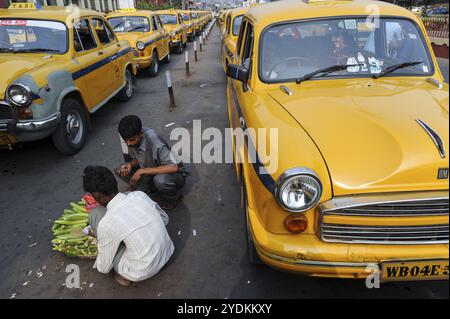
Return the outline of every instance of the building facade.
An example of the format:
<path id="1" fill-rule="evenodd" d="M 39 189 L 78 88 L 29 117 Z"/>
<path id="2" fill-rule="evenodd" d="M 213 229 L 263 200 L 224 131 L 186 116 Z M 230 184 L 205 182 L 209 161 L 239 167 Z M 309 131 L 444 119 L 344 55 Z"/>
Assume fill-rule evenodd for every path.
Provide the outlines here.
<path id="1" fill-rule="evenodd" d="M 122 8 L 126 8 L 135 7 L 135 0 L 38 0 L 34 1 L 14 0 L 0 0 L 0 8 L 7 8 L 11 2 L 36 2 L 43 6 L 61 6 L 76 5 L 81 8 L 85 8 L 107 13 Z"/>

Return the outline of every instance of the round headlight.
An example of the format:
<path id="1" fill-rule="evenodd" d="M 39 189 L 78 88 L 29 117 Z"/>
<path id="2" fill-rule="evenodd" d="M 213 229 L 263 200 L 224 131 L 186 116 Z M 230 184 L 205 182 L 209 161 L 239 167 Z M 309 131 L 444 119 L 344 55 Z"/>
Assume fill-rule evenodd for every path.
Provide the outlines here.
<path id="1" fill-rule="evenodd" d="M 32 101 L 32 97 L 31 90 L 27 87 L 23 85 L 18 84 L 14 84 L 9 87 L 7 91 L 7 95 L 9 102 L 16 106 L 23 107 L 30 105 Z"/>
<path id="2" fill-rule="evenodd" d="M 175 37 L 176 36 L 176 32 L 174 31 L 172 31 L 171 34 L 172 37 Z"/>
<path id="3" fill-rule="evenodd" d="M 137 49 L 142 51 L 143 50 L 145 49 L 145 44 L 141 41 L 137 42 L 136 45 Z"/>
<path id="4" fill-rule="evenodd" d="M 316 205 L 322 194 L 322 185 L 315 173 L 307 169 L 301 168 L 296 168 L 287 171 L 281 175 L 276 184 L 275 195 L 280 205 L 287 210 L 291 212 L 303 212 L 308 210 Z"/>

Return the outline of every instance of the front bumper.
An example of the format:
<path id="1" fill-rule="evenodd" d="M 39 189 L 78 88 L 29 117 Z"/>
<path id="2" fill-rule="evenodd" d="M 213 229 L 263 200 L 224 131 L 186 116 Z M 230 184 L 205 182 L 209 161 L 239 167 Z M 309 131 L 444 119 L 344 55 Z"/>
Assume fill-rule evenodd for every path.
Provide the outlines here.
<path id="1" fill-rule="evenodd" d="M 264 263 L 274 268 L 281 270 L 310 276 L 361 279 L 369 276 L 374 265 L 380 267 L 382 262 L 389 261 L 432 260 L 449 258 L 449 244 L 421 245 L 381 245 L 333 243 L 326 243 L 315 235 L 284 235 L 268 232 L 260 222 L 255 211 L 249 208 L 249 219 L 252 236 L 259 256 Z"/>

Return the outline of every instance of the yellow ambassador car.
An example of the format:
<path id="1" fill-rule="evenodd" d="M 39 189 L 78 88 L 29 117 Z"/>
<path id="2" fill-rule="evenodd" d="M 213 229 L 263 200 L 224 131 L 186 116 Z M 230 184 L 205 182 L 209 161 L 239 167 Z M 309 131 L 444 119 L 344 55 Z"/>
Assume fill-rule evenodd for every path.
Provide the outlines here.
<path id="1" fill-rule="evenodd" d="M 188 10 L 182 10 L 178 11 L 180 12 L 183 23 L 186 27 L 188 36 L 188 40 L 189 42 L 193 42 L 196 36 L 195 27 L 196 29 L 196 23 L 193 18 L 192 16 L 192 12 Z"/>
<path id="2" fill-rule="evenodd" d="M 159 17 L 155 12 L 142 10 L 130 9 L 122 9 L 107 15 L 107 18 L 113 29 L 117 37 L 121 40 L 125 40 L 129 42 L 133 48 L 134 53 L 139 70 L 144 69 L 150 77 L 156 77 L 159 73 L 159 66 L 161 62 L 169 63 L 171 59 L 170 50 L 170 38 L 169 34 L 165 29 L 162 22 Z"/>
<path id="3" fill-rule="evenodd" d="M 237 51 L 237 64 L 227 66 L 229 79 L 227 89 L 230 125 L 245 130 L 264 128 L 277 128 L 278 140 L 254 133 L 245 143 L 234 143 L 237 172 L 242 181 L 248 234 L 248 249 L 251 262 L 261 260 L 272 267 L 313 276 L 363 278 L 372 273 L 383 281 L 448 279 L 449 237 L 449 160 L 449 89 L 443 79 L 423 24 L 415 15 L 400 7 L 383 2 L 361 0 L 332 2 L 324 1 L 305 2 L 297 0 L 272 3 L 250 9 L 242 21 Z M 278 155 L 269 157 L 259 152 L 252 159 L 246 153 L 264 142 L 278 150 Z M 380 15 L 374 19 L 368 18 L 367 7 L 377 6 Z"/>
<path id="4" fill-rule="evenodd" d="M 172 50 L 179 54 L 182 54 L 183 49 L 187 47 L 188 37 L 187 29 L 183 22 L 180 12 L 173 10 L 161 10 L 157 12 L 164 26 L 170 35 L 171 47 Z"/>
<path id="5" fill-rule="evenodd" d="M 196 36 L 200 36 L 203 30 L 201 22 L 201 18 L 198 12 L 199 11 L 191 11 L 191 17 L 194 23 L 194 31 Z"/>
<path id="6" fill-rule="evenodd" d="M 248 10 L 248 8 L 237 8 L 228 12 L 225 18 L 225 30 L 223 34 L 222 58 L 222 62 L 225 72 L 229 63 L 233 63 L 235 56 L 235 52 L 241 24 L 244 15 Z"/>
<path id="7" fill-rule="evenodd" d="M 0 147 L 11 147 L 16 143 L 33 141 L 51 136 L 57 149 L 64 154 L 74 154 L 81 150 L 85 143 L 88 124 L 88 115 L 96 111 L 116 95 L 124 102 L 133 96 L 133 78 L 136 72 L 132 51 L 127 42 L 119 42 L 105 19 L 98 12 L 85 10 L 75 11 L 62 7 L 45 7 L 38 9 L 32 4 L 17 3 L 0 13 Z"/>

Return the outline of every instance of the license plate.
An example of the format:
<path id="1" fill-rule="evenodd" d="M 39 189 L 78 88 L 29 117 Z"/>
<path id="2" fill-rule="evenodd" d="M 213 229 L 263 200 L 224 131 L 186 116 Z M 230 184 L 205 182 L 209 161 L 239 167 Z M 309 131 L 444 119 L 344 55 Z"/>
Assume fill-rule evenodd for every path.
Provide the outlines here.
<path id="1" fill-rule="evenodd" d="M 426 280 L 449 280 L 449 260 L 429 260 L 427 261 L 418 261 L 396 262 L 381 262 L 382 281 L 403 281 Z"/>

